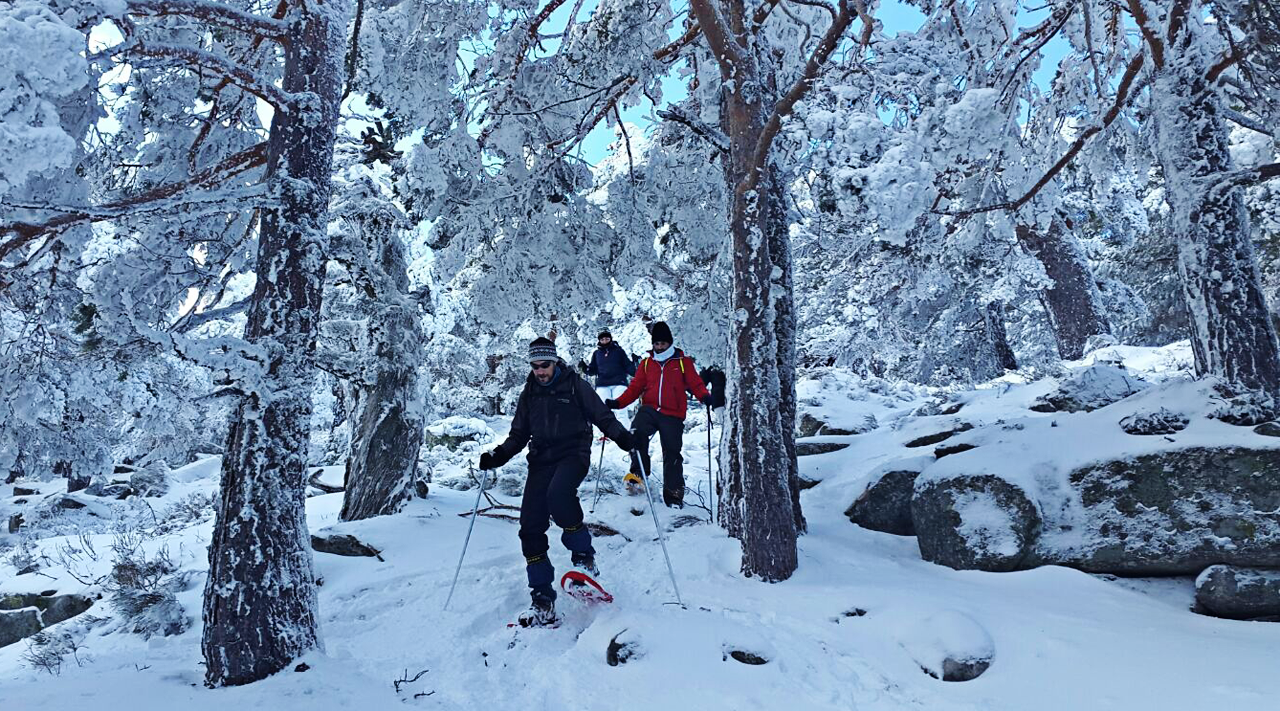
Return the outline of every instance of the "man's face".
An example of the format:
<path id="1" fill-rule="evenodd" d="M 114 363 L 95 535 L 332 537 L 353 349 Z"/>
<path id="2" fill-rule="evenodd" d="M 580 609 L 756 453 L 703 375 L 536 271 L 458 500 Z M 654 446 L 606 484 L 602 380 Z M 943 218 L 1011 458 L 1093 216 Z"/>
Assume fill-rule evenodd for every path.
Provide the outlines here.
<path id="1" fill-rule="evenodd" d="M 611 337 L 607 336 L 602 336 L 598 338 L 598 346 L 602 348 L 607 346 L 612 343 Z"/>
<path id="2" fill-rule="evenodd" d="M 554 372 L 554 361 L 539 361 L 531 363 L 532 370 L 535 376 L 540 383 L 545 384 L 549 382 Z"/>
<path id="3" fill-rule="evenodd" d="M 672 344 L 669 342 L 656 340 L 652 342 L 654 353 L 660 353 L 668 349 Z"/>

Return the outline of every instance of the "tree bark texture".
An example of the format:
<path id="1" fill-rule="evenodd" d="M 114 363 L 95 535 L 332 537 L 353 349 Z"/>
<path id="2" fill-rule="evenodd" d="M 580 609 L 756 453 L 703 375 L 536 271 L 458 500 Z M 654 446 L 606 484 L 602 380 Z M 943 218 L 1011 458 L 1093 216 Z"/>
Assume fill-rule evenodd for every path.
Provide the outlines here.
<path id="1" fill-rule="evenodd" d="M 286 667 L 294 658 L 319 646 L 317 601 L 305 512 L 306 470 L 314 376 L 313 358 L 321 309 L 330 178 L 342 81 L 343 36 L 348 8 L 344 0 L 316 0 L 293 10 L 291 39 L 284 47 L 283 92 L 312 95 L 305 109 L 275 112 L 270 133 L 267 179 L 274 185 L 279 204 L 265 212 L 260 233 L 256 283 L 246 326 L 246 339 L 259 346 L 262 369 L 235 410 L 222 467 L 222 487 L 209 554 L 210 570 L 204 596 L 203 652 L 207 686 L 239 685 L 257 681 Z"/>
<path id="2" fill-rule="evenodd" d="M 769 165 L 753 164 L 756 145 L 772 104 L 764 102 L 759 81 L 745 67 L 727 82 L 721 126 L 731 143 L 725 162 L 725 179 L 731 190 L 730 236 L 733 252 L 732 307 L 729 379 L 733 381 L 734 395 L 728 405 L 732 441 L 727 469 L 722 467 L 721 524 L 743 544 L 742 573 L 770 582 L 788 579 L 797 567 L 797 521 L 804 522 L 799 507 L 793 433 L 795 410 L 794 376 L 795 328 L 790 256 L 784 210 L 771 199 L 770 185 L 775 179 Z M 765 171 L 758 181 L 748 181 L 754 171 Z M 755 189 L 742 189 L 749 182 L 755 182 Z"/>
<path id="3" fill-rule="evenodd" d="M 1173 15 L 1182 19 L 1179 31 L 1170 40 L 1164 66 L 1157 69 L 1151 90 L 1157 104 L 1154 112 L 1156 149 L 1166 182 L 1166 199 L 1171 208 L 1171 227 L 1179 248 L 1179 272 L 1191 322 L 1191 338 L 1197 374 L 1213 374 L 1250 389 L 1280 394 L 1280 353 L 1276 333 L 1267 312 L 1241 187 L 1221 184 L 1221 178 L 1232 169 L 1222 98 L 1207 77 L 1213 59 L 1200 35 L 1209 31 L 1202 23 L 1199 3 L 1177 0 Z"/>
<path id="4" fill-rule="evenodd" d="M 1061 218 L 1054 218 L 1047 230 L 1042 231 L 1023 224 L 1016 225 L 1016 233 L 1020 244 L 1040 261 L 1054 285 L 1043 293 L 1060 357 L 1065 360 L 1076 360 L 1082 357 L 1089 337 L 1110 332 L 1091 271 L 1083 251 Z"/>
<path id="5" fill-rule="evenodd" d="M 409 286 L 406 257 L 394 222 L 376 215 L 364 220 L 364 232 L 371 255 L 367 280 L 376 296 L 369 319 L 369 341 L 375 350 L 369 381 L 354 383 L 359 392 L 359 408 L 352 421 L 351 448 L 346 470 L 346 485 L 341 520 L 354 520 L 395 513 L 412 497 L 418 472 L 418 453 L 422 443 L 424 424 L 418 374 L 424 338 L 416 304 L 408 298 Z"/>

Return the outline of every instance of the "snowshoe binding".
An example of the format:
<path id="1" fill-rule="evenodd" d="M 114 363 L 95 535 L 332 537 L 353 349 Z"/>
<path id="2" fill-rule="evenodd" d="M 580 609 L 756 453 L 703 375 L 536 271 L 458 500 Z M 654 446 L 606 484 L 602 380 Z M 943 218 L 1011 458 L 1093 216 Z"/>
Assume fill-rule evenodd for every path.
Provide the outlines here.
<path id="1" fill-rule="evenodd" d="M 562 588 L 569 596 L 586 603 L 608 603 L 613 601 L 613 597 L 594 579 L 600 575 L 599 570 L 595 564 L 593 556 L 574 554 L 573 559 L 573 569 L 563 575 L 560 582 Z"/>

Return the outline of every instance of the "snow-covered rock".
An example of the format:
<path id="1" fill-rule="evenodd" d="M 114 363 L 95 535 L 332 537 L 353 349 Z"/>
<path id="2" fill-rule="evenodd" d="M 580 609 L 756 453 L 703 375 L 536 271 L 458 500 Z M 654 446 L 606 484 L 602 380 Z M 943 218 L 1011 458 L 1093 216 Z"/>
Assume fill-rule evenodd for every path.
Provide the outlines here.
<path id="1" fill-rule="evenodd" d="M 995 644 L 987 630 L 969 615 L 955 610 L 943 610 L 920 620 L 905 631 L 900 640 L 901 645 L 924 672 L 935 678 L 945 681 L 968 681 L 976 678 L 989 668 L 995 656 Z"/>
<path id="2" fill-rule="evenodd" d="M 1280 570 L 1246 568 L 1224 565 L 1214 565 L 1202 572 L 1196 581 L 1196 599 L 1199 610 L 1213 616 L 1234 619 L 1249 619 L 1268 618 L 1280 621 Z"/>
<path id="3" fill-rule="evenodd" d="M 1057 390 L 1044 396 L 1032 409 L 1043 412 L 1069 412 L 1092 411 L 1119 401 L 1146 388 L 1149 385 L 1121 366 L 1100 363 L 1081 370 L 1060 384 Z"/>
<path id="4" fill-rule="evenodd" d="M 451 449 L 457 448 L 462 442 L 470 440 L 483 444 L 493 442 L 496 438 L 492 429 L 482 420 L 478 418 L 461 416 L 451 416 L 429 425 L 426 429 L 427 435 L 424 443 L 428 448 L 438 445 Z"/>
<path id="5" fill-rule="evenodd" d="M 922 469 L 933 463 L 933 456 L 924 456 L 891 462 L 868 477 L 869 483 L 864 491 L 845 512 L 850 521 L 868 529 L 898 535 L 915 535 L 915 528 L 911 514 L 911 503 L 915 481 Z"/>
<path id="6" fill-rule="evenodd" d="M 1000 572 L 1015 570 L 1023 567 L 1038 533 L 1041 521 L 1037 507 L 1020 487 L 1008 481 L 992 475 L 968 475 L 936 481 L 917 482 L 911 504 L 912 519 L 922 557 L 926 560 L 957 569 L 973 569 Z"/>

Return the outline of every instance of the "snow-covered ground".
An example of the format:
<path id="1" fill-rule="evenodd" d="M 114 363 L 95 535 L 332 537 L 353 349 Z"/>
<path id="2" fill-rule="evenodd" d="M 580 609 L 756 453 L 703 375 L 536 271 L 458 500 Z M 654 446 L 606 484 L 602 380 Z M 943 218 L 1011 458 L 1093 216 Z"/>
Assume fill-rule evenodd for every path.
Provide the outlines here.
<path id="1" fill-rule="evenodd" d="M 310 527 L 348 532 L 381 551 L 383 560 L 315 554 L 325 650 L 306 657 L 307 672 L 287 671 L 248 687 L 208 690 L 202 686 L 199 615 L 209 520 L 148 539 L 147 550 L 163 547 L 192 578 L 178 597 L 195 623 L 182 635 L 144 639 L 119 627 L 109 603 L 101 599 L 89 613 L 109 618 L 87 632 L 78 655 L 54 678 L 22 663 L 25 642 L 0 648 L 0 708 L 49 711 L 80 709 L 389 709 L 835 709 L 1022 710 L 1270 708 L 1279 697 L 1280 625 L 1221 620 L 1193 614 L 1190 579 L 1113 580 L 1056 567 L 1006 574 L 960 572 L 921 561 L 915 540 L 855 527 L 843 514 L 877 466 L 912 453 L 901 444 L 954 418 L 947 415 L 909 416 L 931 400 L 923 389 L 865 390 L 854 381 L 836 378 L 837 384 L 803 383 L 801 404 L 836 420 L 876 418 L 879 428 L 865 434 L 814 439 L 851 444 L 844 450 L 801 458 L 801 476 L 821 483 L 802 494 L 810 532 L 800 540 L 800 568 L 792 579 L 773 586 L 745 579 L 739 573 L 739 547 L 697 509 L 659 510 L 685 607 L 677 606 L 644 497 L 606 494 L 588 518 L 620 532 L 597 540 L 598 559 L 616 603 L 588 608 L 562 596 L 558 607 L 567 618 L 557 630 L 519 630 L 506 627 L 528 603 L 515 522 L 479 517 L 451 608 L 442 609 L 467 527 L 475 492 L 437 487 L 396 516 L 338 525 L 341 494 L 315 496 L 307 502 Z M 1012 378 L 972 392 L 949 393 L 948 401 L 965 402 L 965 416 L 986 421 L 1027 416 L 1026 404 L 1055 387 L 1051 380 L 1024 384 Z M 938 681 L 921 671 L 948 647 L 994 647 L 994 662 L 981 677 L 964 683 Z M 54 565 L 19 577 L 7 557 L 0 559 L 0 592 L 94 592 Z M 179 483 L 154 509 L 216 489 L 217 459 L 209 459 L 179 470 Z M 707 432 L 699 417 L 692 417 L 684 445 L 689 486 L 706 486 Z M 1150 376 L 1177 359 L 1177 353 L 1133 350 L 1122 357 Z M 639 651 L 625 665 L 608 666 L 605 653 L 615 636 Z M 75 572 L 81 577 L 105 574 L 112 562 L 106 553 Z M 622 453 L 607 447 L 605 472 L 617 478 L 624 468 Z M 46 555 L 76 538 L 67 535 L 35 541 Z M 746 651 L 769 660 L 765 665 L 741 664 L 729 652 Z M 92 538 L 100 552 L 109 551 L 112 536 L 106 527 Z M 552 529 L 553 560 L 562 571 L 568 561 Z M 582 489 L 590 509 L 590 482 Z"/>

